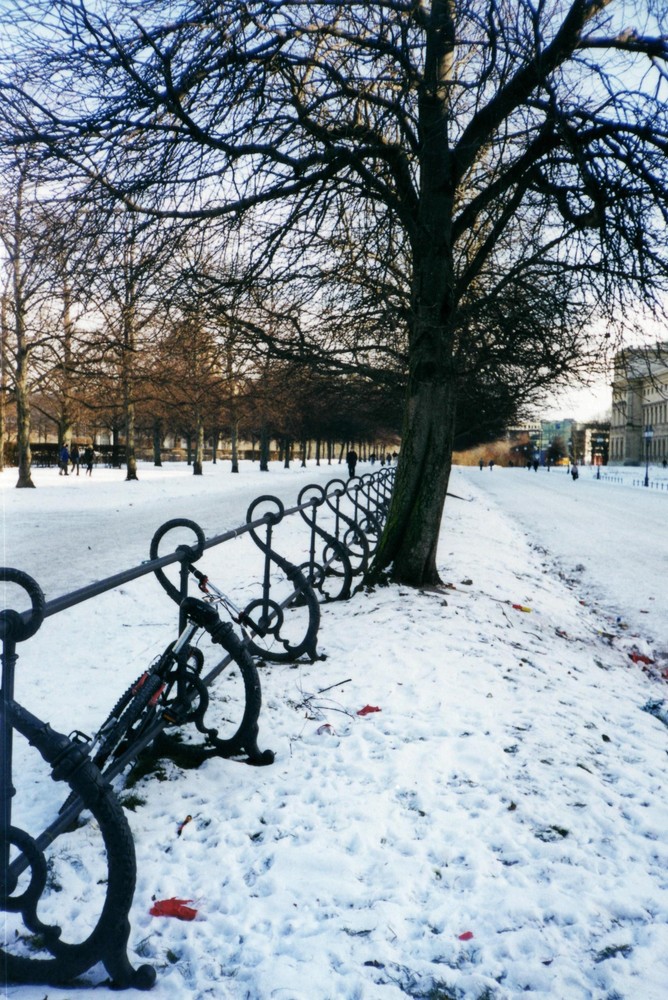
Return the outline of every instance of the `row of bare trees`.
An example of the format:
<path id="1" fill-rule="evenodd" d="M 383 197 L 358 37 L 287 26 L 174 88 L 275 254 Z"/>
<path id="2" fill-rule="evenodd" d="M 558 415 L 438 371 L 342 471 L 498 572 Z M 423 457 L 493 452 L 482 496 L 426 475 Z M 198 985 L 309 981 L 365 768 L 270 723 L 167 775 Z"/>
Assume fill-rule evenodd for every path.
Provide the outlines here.
<path id="1" fill-rule="evenodd" d="M 152 222 L 141 224 L 136 216 L 113 204 L 65 214 L 62 205 L 41 195 L 29 160 L 15 160 L 6 176 L 0 206 L 0 237 L 5 249 L 2 304 L 3 400 L 15 403 L 19 486 L 32 486 L 30 444 L 35 413 L 59 442 L 67 442 L 84 427 L 107 431 L 124 442 L 128 479 L 137 479 L 136 440 L 138 431 L 153 438 L 155 463 L 159 463 L 165 435 L 188 439 L 195 474 L 202 474 L 205 438 L 212 439 L 214 456 L 221 435 L 231 441 L 232 471 L 238 471 L 238 436 L 258 440 L 262 467 L 266 467 L 270 437 L 301 444 L 311 439 L 322 442 L 383 439 L 398 434 L 399 385 L 365 383 L 355 372 L 336 378 L 292 359 L 270 358 L 265 343 L 250 330 L 264 320 L 244 287 L 219 271 L 218 256 L 200 231 Z M 224 283 L 235 288 L 223 309 L 220 288 Z"/>
<path id="2" fill-rule="evenodd" d="M 0 141 L 6 150 L 33 152 L 45 177 L 43 190 L 99 220 L 97 204 L 112 202 L 108 266 L 133 277 L 118 299 L 98 298 L 97 309 L 112 308 L 118 334 L 109 353 L 128 360 L 138 351 L 152 303 L 137 296 L 144 284 L 131 234 L 156 233 L 157 245 L 169 248 L 164 270 L 170 274 L 174 233 L 191 235 L 192 274 L 177 267 L 168 302 L 191 339 L 204 309 L 277 360 L 308 362 L 320 375 L 353 376 L 370 386 L 405 383 L 401 454 L 392 506 L 373 570 L 410 584 L 437 583 L 436 550 L 460 409 L 480 415 L 493 399 L 506 411 L 556 383 L 580 377 L 605 358 L 606 335 L 633 321 L 641 307 L 661 315 L 668 283 L 668 30 L 665 4 L 648 0 L 386 0 L 371 4 L 338 0 L 157 0 L 140 8 L 126 0 L 6 0 L 1 65 Z M 95 295 L 106 270 L 94 263 L 89 290 Z M 131 429 L 134 383 L 128 373 L 126 408 Z M 171 303 L 185 287 L 189 307 Z"/>

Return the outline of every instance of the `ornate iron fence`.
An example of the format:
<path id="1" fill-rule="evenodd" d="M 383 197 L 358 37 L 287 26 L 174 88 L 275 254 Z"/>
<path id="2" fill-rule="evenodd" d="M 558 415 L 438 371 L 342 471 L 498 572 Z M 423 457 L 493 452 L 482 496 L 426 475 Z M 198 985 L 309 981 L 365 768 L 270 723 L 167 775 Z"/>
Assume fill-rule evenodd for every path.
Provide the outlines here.
<path id="1" fill-rule="evenodd" d="M 0 852 L 0 905 L 6 914 L 17 914 L 27 932 L 15 929 L 1 950 L 3 982 L 63 984 L 102 961 L 115 987 L 151 989 L 156 972 L 147 965 L 134 970 L 128 958 L 129 919 L 136 877 L 134 845 L 124 813 L 109 783 L 146 748 L 159 746 L 165 729 L 191 721 L 205 737 L 200 754 L 240 757 L 254 764 L 270 763 L 274 754 L 258 751 L 256 740 L 260 702 L 259 681 L 249 653 L 272 663 L 316 658 L 321 602 L 349 599 L 363 578 L 377 546 L 387 515 L 394 479 L 395 467 L 384 467 L 372 474 L 303 487 L 296 505 L 287 509 L 277 496 L 261 495 L 250 505 L 244 525 L 207 539 L 194 520 L 177 518 L 164 523 L 152 537 L 149 561 L 47 602 L 37 582 L 22 571 L 0 568 L 0 578 L 26 592 L 31 608 L 22 612 L 9 608 L 0 611 L 0 637 L 2 641 L 2 690 L 0 694 Z M 94 738 L 75 731 L 66 737 L 25 709 L 14 697 L 17 645 L 37 633 L 43 620 L 152 573 L 179 608 L 179 639 L 124 694 Z M 70 834 L 83 807 L 95 816 L 107 865 L 99 917 L 79 941 L 76 930 L 48 923 L 38 916 L 38 906 L 49 893 L 47 849 L 60 834 Z M 55 782 L 65 782 L 70 792 L 54 820 L 37 836 L 12 824 L 13 778 L 13 741 L 15 731 L 42 755 Z M 247 539 L 255 547 L 257 580 L 245 583 L 246 598 L 239 606 L 214 586 L 196 564 L 206 551 L 220 553 L 223 543 Z M 228 741 L 207 724 L 208 690 L 232 660 L 243 674 L 244 723 Z M 204 672 L 199 650 L 189 645 L 190 638 L 201 627 L 225 650 L 222 658 Z M 229 622 L 220 622 L 215 605 L 224 607 L 246 637 L 241 643 Z M 201 598 L 189 594 L 190 581 L 195 579 Z M 171 550 L 161 555 L 160 548 L 169 539 Z"/>

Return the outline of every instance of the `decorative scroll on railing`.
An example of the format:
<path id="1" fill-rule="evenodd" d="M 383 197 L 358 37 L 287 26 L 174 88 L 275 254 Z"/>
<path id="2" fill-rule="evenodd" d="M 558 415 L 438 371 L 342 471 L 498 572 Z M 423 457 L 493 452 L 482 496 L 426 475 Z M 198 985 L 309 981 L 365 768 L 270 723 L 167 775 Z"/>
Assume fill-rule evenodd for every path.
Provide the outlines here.
<path id="1" fill-rule="evenodd" d="M 234 757 L 256 765 L 272 763 L 274 754 L 257 746 L 261 693 L 255 658 L 283 663 L 304 657 L 316 661 L 321 602 L 350 598 L 368 568 L 387 517 L 395 470 L 389 466 L 373 474 L 304 487 L 295 506 L 287 509 L 278 497 L 260 496 L 249 506 L 245 525 L 208 539 L 194 520 L 176 517 L 159 527 L 152 540 L 147 562 L 46 603 L 39 585 L 24 572 L 0 567 L 0 577 L 29 599 L 29 610 L 0 610 L 2 649 L 2 689 L 0 693 L 0 852 L 0 907 L 5 913 L 5 941 L 0 952 L 3 982 L 63 985 L 102 962 L 116 988 L 150 989 L 156 978 L 152 966 L 132 967 L 127 954 L 136 871 L 134 845 L 125 816 L 110 782 L 133 764 L 144 750 L 159 750 L 169 733 L 187 726 L 199 735 L 199 743 L 180 742 L 181 750 L 200 760 L 208 756 Z M 43 620 L 152 573 L 179 608 L 179 635 L 121 696 L 95 735 L 58 733 L 14 700 L 16 645 L 37 633 Z M 43 902 L 49 912 L 61 897 L 48 885 L 49 847 L 63 833 L 72 838 L 66 849 L 80 869 L 86 867 L 85 852 L 79 861 L 75 841 L 82 809 L 89 810 L 97 824 L 83 824 L 85 842 L 95 833 L 101 841 L 97 854 L 107 859 L 98 917 L 92 928 L 62 927 L 37 915 Z M 54 781 L 67 785 L 66 796 L 50 825 L 35 836 L 14 823 L 13 744 L 15 732 L 42 755 Z M 243 593 L 233 600 L 212 581 L 226 570 L 223 543 L 250 542 L 252 550 L 244 550 L 244 582 L 235 577 L 234 586 Z M 225 718 L 214 718 L 209 690 L 215 681 L 225 684 Z M 195 636 L 207 632 L 215 663 L 207 663 Z M 189 592 L 190 581 L 196 581 L 197 596 Z M 166 542 L 170 551 L 159 554 Z"/>

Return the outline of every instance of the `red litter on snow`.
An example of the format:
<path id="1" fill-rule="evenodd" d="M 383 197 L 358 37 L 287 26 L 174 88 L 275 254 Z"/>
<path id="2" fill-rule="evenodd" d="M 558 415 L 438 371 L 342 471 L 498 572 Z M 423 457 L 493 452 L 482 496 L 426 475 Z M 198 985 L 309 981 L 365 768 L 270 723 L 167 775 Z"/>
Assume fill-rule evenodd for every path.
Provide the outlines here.
<path id="1" fill-rule="evenodd" d="M 173 897 L 169 899 L 156 901 L 149 912 L 154 916 L 171 916 L 182 920 L 189 921 L 193 920 L 197 915 L 197 910 L 186 905 L 193 901 L 189 899 L 180 899 Z"/>
<path id="2" fill-rule="evenodd" d="M 472 931 L 466 931 L 458 936 L 458 939 L 462 941 L 467 941 L 473 939 L 474 935 Z"/>
<path id="3" fill-rule="evenodd" d="M 647 665 L 653 665 L 656 661 L 636 651 L 634 651 L 628 654 L 631 660 L 635 663 L 641 663 Z"/>
<path id="4" fill-rule="evenodd" d="M 359 716 L 365 716 L 369 714 L 382 711 L 378 706 L 366 705 L 356 713 Z"/>

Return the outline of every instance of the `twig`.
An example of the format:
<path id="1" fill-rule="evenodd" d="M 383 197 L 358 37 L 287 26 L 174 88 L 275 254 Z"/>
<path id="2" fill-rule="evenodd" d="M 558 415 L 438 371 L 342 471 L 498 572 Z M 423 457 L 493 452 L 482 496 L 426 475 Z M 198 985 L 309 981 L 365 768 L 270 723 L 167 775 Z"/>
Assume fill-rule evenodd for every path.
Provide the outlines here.
<path id="1" fill-rule="evenodd" d="M 328 691 L 336 687 L 338 687 L 346 683 L 351 682 L 351 678 L 341 681 L 319 690 L 317 693 L 319 695 Z"/>

